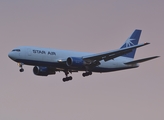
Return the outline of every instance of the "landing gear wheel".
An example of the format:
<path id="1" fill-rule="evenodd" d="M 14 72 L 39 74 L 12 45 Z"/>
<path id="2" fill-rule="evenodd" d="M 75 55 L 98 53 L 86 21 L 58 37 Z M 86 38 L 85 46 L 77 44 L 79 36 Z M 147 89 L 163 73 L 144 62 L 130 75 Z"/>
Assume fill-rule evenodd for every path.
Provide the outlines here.
<path id="1" fill-rule="evenodd" d="M 86 73 L 83 73 L 82 76 L 85 77 L 86 77 Z"/>
<path id="2" fill-rule="evenodd" d="M 20 70 L 20 72 L 24 72 L 23 65 L 23 63 L 18 63 L 18 65 L 20 68 L 19 72 Z"/>
<path id="3" fill-rule="evenodd" d="M 91 73 L 93 72 L 86 72 L 81 75 L 84 77 L 85 77 L 93 74 Z"/>
<path id="4" fill-rule="evenodd" d="M 89 72 L 89 75 L 92 75 L 92 72 Z"/>
<path id="5" fill-rule="evenodd" d="M 66 78 L 63 78 L 63 82 L 66 82 Z"/>
<path id="6" fill-rule="evenodd" d="M 69 77 L 63 78 L 63 82 L 69 81 L 73 79 L 72 78 L 70 75 Z"/>
<path id="7" fill-rule="evenodd" d="M 70 76 L 68 77 L 69 72 L 70 71 L 67 70 L 63 71 L 65 74 L 66 76 L 67 77 L 63 78 L 63 82 L 69 81 L 73 79 L 72 76 Z"/>
<path id="8" fill-rule="evenodd" d="M 24 72 L 24 69 L 22 68 L 18 71 L 23 72 Z"/>
<path id="9" fill-rule="evenodd" d="M 72 80 L 72 76 L 68 77 L 70 79 L 68 80 Z"/>

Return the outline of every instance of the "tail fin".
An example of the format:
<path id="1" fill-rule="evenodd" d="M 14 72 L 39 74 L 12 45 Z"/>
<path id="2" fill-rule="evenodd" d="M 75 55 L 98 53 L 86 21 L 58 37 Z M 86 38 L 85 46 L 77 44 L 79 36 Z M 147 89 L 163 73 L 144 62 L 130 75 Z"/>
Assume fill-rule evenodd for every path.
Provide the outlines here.
<path id="1" fill-rule="evenodd" d="M 138 30 L 136 29 L 132 34 L 125 42 L 120 49 L 125 48 L 136 45 L 138 44 L 139 40 L 142 30 Z M 133 58 L 134 58 L 136 50 L 137 49 L 133 49 L 132 52 L 128 53 L 122 56 L 126 57 Z"/>

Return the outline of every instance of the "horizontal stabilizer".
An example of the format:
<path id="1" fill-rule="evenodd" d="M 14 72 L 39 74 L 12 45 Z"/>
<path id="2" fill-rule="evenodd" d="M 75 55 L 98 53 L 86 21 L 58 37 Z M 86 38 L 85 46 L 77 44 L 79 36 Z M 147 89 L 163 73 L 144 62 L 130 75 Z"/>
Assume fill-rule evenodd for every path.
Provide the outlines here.
<path id="1" fill-rule="evenodd" d="M 152 56 L 154 57 L 150 57 L 137 60 L 131 61 L 123 64 L 128 64 L 126 65 L 130 64 L 133 64 L 145 62 L 149 60 L 151 60 L 159 57 L 161 56 Z"/>

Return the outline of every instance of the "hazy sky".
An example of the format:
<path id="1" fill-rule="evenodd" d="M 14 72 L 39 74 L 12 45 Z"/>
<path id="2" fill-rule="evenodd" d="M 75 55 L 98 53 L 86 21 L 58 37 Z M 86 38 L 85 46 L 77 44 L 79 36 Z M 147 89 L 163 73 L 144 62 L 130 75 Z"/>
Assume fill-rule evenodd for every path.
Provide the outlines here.
<path id="1" fill-rule="evenodd" d="M 164 65 L 163 61 L 164 31 L 164 0 L 158 0 L 91 0 L 25 0 L 0 0 L 0 50 L 1 57 L 0 82 L 0 120 L 164 120 Z M 8 53 L 14 48 L 18 46 L 26 45 L 64 49 L 98 53 L 119 48 L 135 29 L 142 29 L 143 31 L 141 36 L 140 43 L 149 42 L 152 44 L 138 49 L 135 59 L 158 55 L 162 57 L 142 64 L 139 68 L 135 69 L 110 73 L 100 74 L 96 73 L 91 76 L 83 78 L 81 72 L 73 74 L 74 80 L 64 83 L 62 82 L 62 78 L 65 77 L 63 71 L 52 76 L 42 77 L 35 76 L 32 71 L 33 67 L 24 66 L 26 72 L 20 73 L 17 64 L 8 58 Z"/>

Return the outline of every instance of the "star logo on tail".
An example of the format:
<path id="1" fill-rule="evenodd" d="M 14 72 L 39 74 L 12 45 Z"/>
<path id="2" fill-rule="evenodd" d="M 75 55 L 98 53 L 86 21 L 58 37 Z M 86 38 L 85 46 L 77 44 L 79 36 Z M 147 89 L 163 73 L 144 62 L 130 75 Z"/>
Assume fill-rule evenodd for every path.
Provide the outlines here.
<path id="1" fill-rule="evenodd" d="M 126 43 L 126 47 L 134 46 L 134 43 L 132 41 L 136 40 L 134 39 L 130 39 L 130 38 L 126 41 L 125 45 Z"/>

